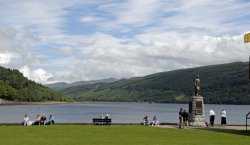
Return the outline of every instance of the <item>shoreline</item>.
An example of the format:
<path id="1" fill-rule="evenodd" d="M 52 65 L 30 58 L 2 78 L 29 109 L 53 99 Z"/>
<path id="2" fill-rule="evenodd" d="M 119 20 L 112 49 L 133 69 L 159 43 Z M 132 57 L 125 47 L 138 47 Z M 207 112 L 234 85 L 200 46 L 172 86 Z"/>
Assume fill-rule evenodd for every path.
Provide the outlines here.
<path id="1" fill-rule="evenodd" d="M 64 102 L 56 101 L 52 101 L 38 102 L 19 102 L 11 101 L 0 99 L 0 105 L 50 105 L 61 104 L 65 104 L 76 103 L 74 102 L 68 102 L 62 101 Z"/>
<path id="2" fill-rule="evenodd" d="M 53 101 L 37 102 L 18 102 L 5 100 L 0 98 L 0 105 L 48 105 L 65 104 L 89 104 L 94 103 L 99 104 L 103 104 L 107 103 L 105 104 L 111 103 L 118 104 L 129 103 L 134 104 L 138 103 L 155 104 L 187 104 L 185 103 L 161 103 L 151 102 L 153 103 L 147 102 L 108 102 L 92 101 L 82 101 L 84 102 L 78 101 L 73 101 L 69 102 L 63 101 L 64 102 L 58 101 Z M 206 104 L 207 105 L 240 105 L 244 106 L 246 105 L 246 106 L 250 105 L 250 104 Z"/>

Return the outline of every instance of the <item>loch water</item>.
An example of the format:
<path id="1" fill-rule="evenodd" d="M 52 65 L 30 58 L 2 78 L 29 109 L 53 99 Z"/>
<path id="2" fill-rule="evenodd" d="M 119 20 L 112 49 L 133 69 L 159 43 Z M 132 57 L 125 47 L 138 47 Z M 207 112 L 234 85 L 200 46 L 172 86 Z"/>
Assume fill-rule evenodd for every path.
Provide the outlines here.
<path id="1" fill-rule="evenodd" d="M 155 114 L 160 122 L 173 123 L 178 123 L 178 114 L 179 108 L 183 108 L 188 110 L 188 104 L 176 104 L 154 103 L 71 103 L 69 104 L 64 104 L 42 105 L 0 105 L 0 123 L 18 123 L 23 121 L 24 114 L 28 114 L 30 120 L 35 120 L 36 115 L 39 114 L 47 116 L 47 117 L 51 114 L 55 115 L 56 122 L 61 123 L 92 123 L 92 118 L 96 118 L 108 114 L 112 118 L 112 122 L 117 123 L 140 123 L 145 115 L 148 115 L 151 121 Z M 205 118 L 209 123 L 209 117 L 208 113 L 209 109 L 213 109 L 216 114 L 215 123 L 218 124 L 220 123 L 220 117 L 221 109 L 225 109 L 227 113 L 227 120 L 228 124 L 245 124 L 245 118 L 247 113 L 250 112 L 250 105 L 225 105 L 209 104 L 205 104 Z"/>

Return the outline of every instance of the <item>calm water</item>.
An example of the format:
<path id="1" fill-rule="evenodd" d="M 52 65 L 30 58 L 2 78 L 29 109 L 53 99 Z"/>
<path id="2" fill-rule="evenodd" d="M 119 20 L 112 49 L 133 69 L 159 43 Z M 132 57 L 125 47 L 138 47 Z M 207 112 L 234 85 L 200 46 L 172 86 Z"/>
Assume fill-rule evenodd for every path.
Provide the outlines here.
<path id="1" fill-rule="evenodd" d="M 167 122 L 174 123 L 178 122 L 178 112 L 180 107 L 188 109 L 188 104 L 165 104 L 151 103 L 153 104 L 145 103 L 77 103 L 75 104 L 68 104 L 46 105 L 18 105 L 4 106 L 0 106 L 0 123 L 17 123 L 22 121 L 25 113 L 29 114 L 30 120 L 34 120 L 37 113 L 38 114 L 44 114 L 48 117 L 52 113 L 55 117 L 57 122 L 69 123 L 92 122 L 92 118 L 98 117 L 101 115 L 105 115 L 108 113 L 112 119 L 112 122 L 119 123 L 121 122 L 126 123 L 136 123 L 141 122 L 145 114 L 147 114 L 151 120 L 156 114 L 160 122 Z M 206 121 L 208 121 L 208 111 L 210 108 L 214 110 L 216 114 L 215 123 L 220 123 L 220 112 L 223 107 L 227 112 L 227 118 L 228 124 L 245 124 L 245 114 L 250 111 L 250 105 L 205 105 Z"/>

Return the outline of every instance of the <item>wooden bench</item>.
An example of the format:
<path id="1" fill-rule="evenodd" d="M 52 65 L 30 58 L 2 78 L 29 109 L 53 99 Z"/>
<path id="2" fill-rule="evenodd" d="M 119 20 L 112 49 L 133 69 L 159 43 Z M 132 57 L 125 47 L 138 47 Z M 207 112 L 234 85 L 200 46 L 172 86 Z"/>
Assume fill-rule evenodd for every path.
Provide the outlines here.
<path id="1" fill-rule="evenodd" d="M 106 119 L 98 118 L 93 118 L 93 121 L 94 125 L 111 125 L 111 119 L 110 118 Z"/>

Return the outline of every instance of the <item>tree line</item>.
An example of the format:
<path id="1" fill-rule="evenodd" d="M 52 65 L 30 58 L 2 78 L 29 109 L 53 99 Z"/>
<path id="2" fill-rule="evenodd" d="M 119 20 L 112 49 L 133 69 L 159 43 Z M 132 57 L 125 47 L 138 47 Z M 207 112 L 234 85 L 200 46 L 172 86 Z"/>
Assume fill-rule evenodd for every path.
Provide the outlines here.
<path id="1" fill-rule="evenodd" d="M 250 104 L 250 81 L 248 78 L 248 62 L 234 62 L 234 63 L 206 66 L 194 68 L 176 70 L 149 75 L 144 77 L 140 77 L 128 79 L 124 79 L 113 83 L 101 83 L 89 85 L 74 86 L 60 91 L 62 93 L 72 96 L 75 100 L 84 101 L 115 101 L 138 102 L 150 102 L 173 103 L 187 103 L 189 99 L 194 93 L 194 79 L 197 74 L 199 74 L 201 79 L 201 91 L 200 93 L 204 98 L 205 103 L 210 104 Z"/>
<path id="2" fill-rule="evenodd" d="M 0 67 L 0 98 L 11 101 L 30 102 L 54 101 L 70 101 L 73 99 L 65 95 L 63 95 L 47 87 L 43 86 L 43 85 L 30 80 L 23 76 L 23 74 L 18 71 L 19 70 Z"/>

